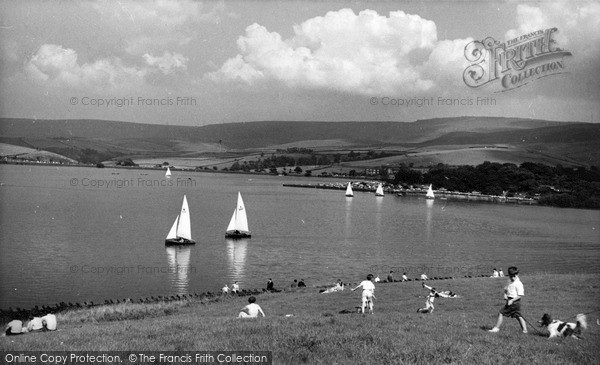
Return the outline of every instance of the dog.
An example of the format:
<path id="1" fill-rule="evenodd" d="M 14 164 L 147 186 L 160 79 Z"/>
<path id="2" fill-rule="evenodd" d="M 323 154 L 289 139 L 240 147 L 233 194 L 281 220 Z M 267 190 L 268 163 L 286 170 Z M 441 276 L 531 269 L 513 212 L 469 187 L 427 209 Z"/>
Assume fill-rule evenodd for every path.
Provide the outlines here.
<path id="1" fill-rule="evenodd" d="M 576 323 L 565 322 L 558 320 L 553 320 L 551 316 L 546 313 L 542 317 L 538 323 L 540 323 L 540 327 L 547 327 L 549 332 L 549 338 L 562 337 L 573 337 L 580 340 L 582 331 L 587 328 L 587 323 L 585 314 L 578 314 L 576 317 Z"/>

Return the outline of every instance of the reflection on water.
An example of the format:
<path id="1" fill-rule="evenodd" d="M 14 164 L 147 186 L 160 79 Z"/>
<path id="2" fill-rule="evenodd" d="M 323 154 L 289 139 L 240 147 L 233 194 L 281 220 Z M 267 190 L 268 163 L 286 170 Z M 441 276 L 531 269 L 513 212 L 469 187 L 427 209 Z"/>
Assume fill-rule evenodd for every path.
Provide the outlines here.
<path id="1" fill-rule="evenodd" d="M 190 262 L 191 246 L 168 246 L 166 249 L 167 257 L 169 265 L 169 270 L 170 282 L 174 290 L 178 294 L 187 294 L 189 291 L 189 280 Z"/>
<path id="2" fill-rule="evenodd" d="M 432 214 L 434 202 L 435 201 L 431 199 L 427 199 L 426 202 L 427 211 L 426 214 L 426 238 L 428 243 L 432 242 L 431 241 L 431 228 Z"/>
<path id="3" fill-rule="evenodd" d="M 230 271 L 233 281 L 240 281 L 244 278 L 245 270 L 246 255 L 247 253 L 248 239 L 226 239 L 228 252 Z"/>
<path id="4" fill-rule="evenodd" d="M 353 198 L 351 197 L 346 197 L 345 212 L 346 210 L 345 223 L 346 228 L 345 230 L 346 234 L 346 238 L 348 238 L 352 237 L 352 229 L 351 231 L 352 226 L 351 211 Z"/>
<path id="5" fill-rule="evenodd" d="M 375 200 L 376 200 L 375 222 L 375 228 L 374 226 L 375 232 L 376 242 L 381 242 L 382 238 L 382 213 L 383 197 L 381 196 L 376 196 Z"/>

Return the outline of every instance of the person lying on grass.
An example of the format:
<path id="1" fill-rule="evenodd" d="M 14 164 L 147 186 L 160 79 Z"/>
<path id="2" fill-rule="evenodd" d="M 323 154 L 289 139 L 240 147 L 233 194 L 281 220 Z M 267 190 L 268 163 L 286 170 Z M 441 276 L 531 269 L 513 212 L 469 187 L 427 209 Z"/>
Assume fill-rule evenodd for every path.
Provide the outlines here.
<path id="1" fill-rule="evenodd" d="M 259 305 L 255 303 L 256 299 L 254 296 L 250 296 L 248 299 L 249 304 L 244 307 L 241 311 L 238 316 L 238 318 L 254 318 L 258 317 L 259 312 L 264 318 L 266 316 Z"/>
<path id="2" fill-rule="evenodd" d="M 372 273 L 367 275 L 367 280 L 362 281 L 359 285 L 350 291 L 354 291 L 362 286 L 363 290 L 362 294 L 361 313 L 364 314 L 365 312 L 365 308 L 368 304 L 370 314 L 373 314 L 373 299 L 376 299 L 374 295 L 375 286 L 372 281 L 373 277 Z"/>
<path id="3" fill-rule="evenodd" d="M 319 291 L 322 293 L 330 293 L 344 290 L 344 288 L 343 284 L 339 278 L 335 286 L 332 287 L 325 290 Z"/>

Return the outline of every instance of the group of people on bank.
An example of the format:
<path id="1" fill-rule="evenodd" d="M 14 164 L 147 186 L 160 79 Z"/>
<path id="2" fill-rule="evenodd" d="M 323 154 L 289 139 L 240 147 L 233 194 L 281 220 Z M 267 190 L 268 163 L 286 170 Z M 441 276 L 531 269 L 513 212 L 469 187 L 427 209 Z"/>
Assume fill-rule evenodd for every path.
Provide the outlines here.
<path id="1" fill-rule="evenodd" d="M 51 313 L 43 316 L 39 317 L 30 316 L 29 321 L 25 324 L 20 320 L 13 320 L 6 325 L 4 333 L 6 336 L 10 336 L 19 335 L 31 332 L 51 331 L 55 331 L 57 328 L 57 322 L 56 315 Z"/>
<path id="2" fill-rule="evenodd" d="M 524 287 L 518 276 L 519 272 L 517 267 L 508 267 L 509 284 L 504 288 L 504 296 L 505 304 L 499 311 L 496 325 L 489 332 L 493 333 L 498 332 L 504 317 L 516 318 L 521 326 L 523 333 L 527 333 L 527 329 L 525 321 L 521 313 L 520 300 L 524 295 Z M 350 290 L 353 291 L 362 288 L 361 303 L 360 311 L 363 315 L 368 308 L 369 313 L 373 314 L 375 294 L 375 276 L 369 273 L 365 280 Z M 426 300 L 425 307 L 417 309 L 417 313 L 432 313 L 434 309 L 434 301 L 436 297 L 451 298 L 459 298 L 459 296 L 451 291 L 438 291 L 434 288 L 425 284 L 428 277 L 424 274 L 421 275 L 422 287 L 430 291 Z M 265 316 L 264 312 L 256 302 L 256 298 L 252 295 L 248 300 L 249 304 L 242 309 L 237 317 L 246 318 L 258 317 L 259 314 Z M 321 293 L 329 293 L 344 290 L 344 285 L 339 279 L 334 287 L 321 291 Z M 498 271 L 495 268 L 492 277 L 503 277 L 502 270 Z M 274 285 L 272 279 L 268 279 L 267 290 L 274 290 Z M 393 282 L 392 270 L 388 276 L 388 282 Z"/>

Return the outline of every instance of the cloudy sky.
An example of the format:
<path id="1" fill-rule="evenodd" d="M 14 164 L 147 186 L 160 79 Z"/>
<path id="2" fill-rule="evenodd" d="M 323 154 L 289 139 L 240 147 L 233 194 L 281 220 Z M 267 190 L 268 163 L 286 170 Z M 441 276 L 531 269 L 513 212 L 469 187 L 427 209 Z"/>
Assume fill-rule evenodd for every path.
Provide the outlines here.
<path id="1" fill-rule="evenodd" d="M 0 117 L 52 119 L 81 118 L 167 124 L 194 125 L 262 120 L 385 121 L 412 121 L 425 118 L 468 115 L 536 118 L 561 121 L 600 121 L 600 2 L 596 1 L 358 1 L 132 1 L 23 1 L 0 1 Z M 497 80 L 476 88 L 467 87 L 462 75 L 471 63 L 465 56 L 465 45 L 491 37 L 500 43 L 554 27 L 553 45 L 572 54 L 541 59 L 537 65 L 561 62 L 560 73 L 542 77 L 508 90 Z"/>

